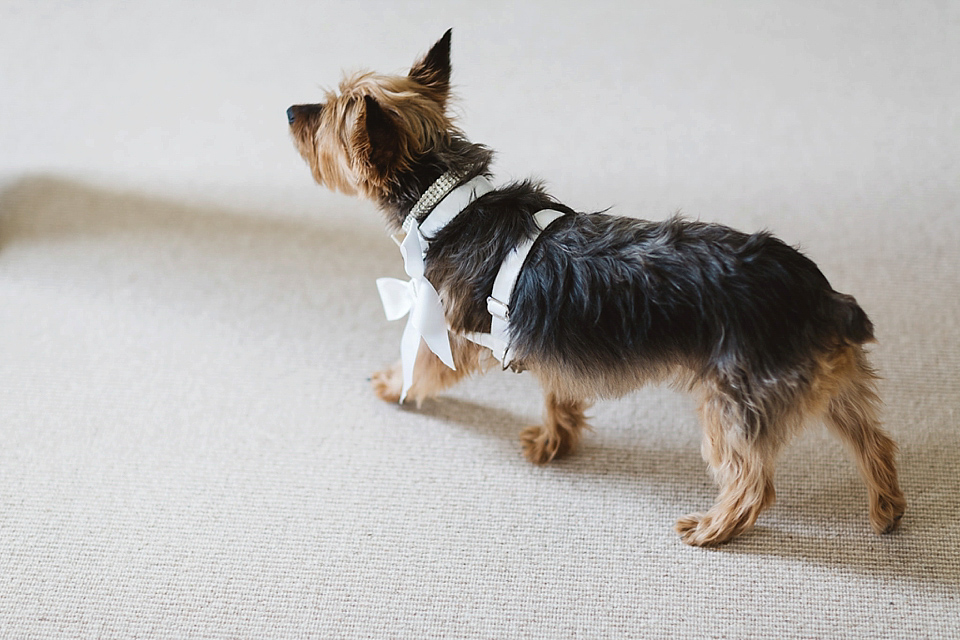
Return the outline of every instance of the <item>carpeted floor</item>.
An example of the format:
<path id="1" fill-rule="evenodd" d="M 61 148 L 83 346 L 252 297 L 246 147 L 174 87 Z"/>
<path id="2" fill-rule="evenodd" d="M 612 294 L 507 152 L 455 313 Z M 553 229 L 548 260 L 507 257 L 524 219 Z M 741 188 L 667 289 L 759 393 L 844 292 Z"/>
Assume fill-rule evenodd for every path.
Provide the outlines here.
<path id="1" fill-rule="evenodd" d="M 545 3 L 118 3 L 100 0 L 79 4 L 7 2 L 0 9 L 0 638 L 475 638 L 767 637 L 959 638 L 960 627 L 960 4 L 952 3 L 591 3 L 578 7 Z M 690 398 L 658 387 L 594 406 L 584 447 L 576 456 L 539 469 L 523 461 L 516 433 L 540 418 L 539 388 L 532 377 L 500 372 L 466 382 L 420 410 L 383 404 L 370 393 L 366 376 L 396 358 L 402 325 L 384 322 L 373 279 L 401 273 L 400 258 L 372 206 L 315 187 L 286 134 L 285 107 L 320 98 L 318 84 L 335 85 L 342 67 L 401 71 L 451 25 L 459 120 L 470 136 L 498 150 L 497 180 L 538 175 L 571 206 L 652 219 L 682 212 L 746 229 L 769 228 L 816 260 L 837 289 L 854 294 L 878 327 L 872 359 L 882 372 L 886 427 L 901 444 L 901 474 L 909 505 L 900 533 L 878 538 L 868 528 L 865 490 L 840 444 L 816 426 L 788 448 L 777 471 L 778 501 L 753 532 L 715 551 L 686 547 L 671 530 L 676 517 L 710 506 L 715 491 L 699 452 L 699 428 Z"/>

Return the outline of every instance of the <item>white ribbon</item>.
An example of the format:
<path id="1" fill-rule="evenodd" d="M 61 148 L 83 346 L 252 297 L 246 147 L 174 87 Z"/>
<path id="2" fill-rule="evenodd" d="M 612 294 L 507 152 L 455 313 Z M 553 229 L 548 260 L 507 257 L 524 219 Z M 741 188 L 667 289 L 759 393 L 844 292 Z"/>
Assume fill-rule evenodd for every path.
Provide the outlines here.
<path id="1" fill-rule="evenodd" d="M 404 261 L 404 268 L 410 280 L 406 282 L 392 278 L 378 278 L 377 284 L 387 319 L 392 321 L 409 314 L 401 344 L 401 356 L 403 380 L 400 400 L 402 404 L 413 382 L 414 367 L 421 338 L 446 366 L 455 370 L 447 323 L 439 294 L 425 276 L 424 260 L 428 243 L 423 234 L 432 237 L 475 199 L 493 190 L 493 186 L 485 176 L 478 176 L 458 187 L 451 189 L 460 179 L 456 173 L 447 172 L 426 191 L 405 221 L 403 227 L 407 232 L 403 240 L 398 242 Z M 421 225 L 416 224 L 417 211 L 431 211 Z"/>
<path id="2" fill-rule="evenodd" d="M 409 315 L 401 343 L 401 356 L 403 380 L 400 400 L 402 404 L 412 384 L 414 367 L 421 337 L 446 366 L 455 369 L 443 307 L 438 293 L 424 275 L 424 248 L 426 244 L 417 225 L 413 224 L 399 247 L 404 260 L 404 268 L 410 280 L 404 281 L 393 278 L 380 278 L 376 281 L 387 319 L 391 321 Z"/>

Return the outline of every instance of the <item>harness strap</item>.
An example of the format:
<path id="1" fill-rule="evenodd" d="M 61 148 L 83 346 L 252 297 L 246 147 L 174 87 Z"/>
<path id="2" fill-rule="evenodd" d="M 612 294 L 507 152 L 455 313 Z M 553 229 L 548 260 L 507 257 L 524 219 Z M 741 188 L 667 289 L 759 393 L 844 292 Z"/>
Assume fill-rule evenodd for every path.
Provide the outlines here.
<path id="1" fill-rule="evenodd" d="M 539 230 L 532 236 L 527 238 L 509 253 L 500 268 L 496 277 L 491 295 L 487 299 L 487 310 L 492 316 L 490 333 L 465 333 L 464 337 L 482 346 L 489 348 L 504 368 L 510 367 L 512 363 L 512 355 L 510 349 L 509 318 L 510 314 L 509 303 L 521 269 L 535 241 L 548 226 L 564 214 L 554 210 L 542 210 L 533 215 Z"/>

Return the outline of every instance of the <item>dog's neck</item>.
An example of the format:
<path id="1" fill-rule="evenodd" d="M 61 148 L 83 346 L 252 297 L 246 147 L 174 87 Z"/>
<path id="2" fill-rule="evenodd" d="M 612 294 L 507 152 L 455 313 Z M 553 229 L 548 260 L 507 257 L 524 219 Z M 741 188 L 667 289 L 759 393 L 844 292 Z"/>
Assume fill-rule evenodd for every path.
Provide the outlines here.
<path id="1" fill-rule="evenodd" d="M 456 174 L 461 184 L 479 175 L 487 175 L 493 153 L 483 145 L 472 143 L 460 136 L 451 136 L 447 143 L 440 148 L 427 153 L 416 160 L 409 169 L 397 175 L 386 192 L 379 198 L 379 205 L 393 231 L 399 231 L 404 221 L 431 186 L 446 174 Z M 417 217 L 419 222 L 429 214 L 429 210 L 420 209 Z"/>

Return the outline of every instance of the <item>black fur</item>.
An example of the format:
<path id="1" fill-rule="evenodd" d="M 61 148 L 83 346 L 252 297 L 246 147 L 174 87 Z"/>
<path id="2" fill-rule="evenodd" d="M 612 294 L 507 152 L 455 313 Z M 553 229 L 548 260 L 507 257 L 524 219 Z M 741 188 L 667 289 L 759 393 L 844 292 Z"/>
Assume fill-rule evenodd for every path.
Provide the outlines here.
<path id="1" fill-rule="evenodd" d="M 825 353 L 843 341 L 858 342 L 870 329 L 837 324 L 838 310 L 853 303 L 837 296 L 813 261 L 767 233 L 744 234 L 724 226 L 672 218 L 659 223 L 600 215 L 572 215 L 554 224 L 534 247 L 518 280 L 511 304 L 511 332 L 517 354 L 548 358 L 586 373 L 598 373 L 597 368 L 638 367 L 645 363 L 671 361 L 704 371 L 714 370 L 731 375 L 748 370 L 755 376 L 776 376 L 781 370 L 798 366 L 813 352 Z"/>
<path id="2" fill-rule="evenodd" d="M 505 255 L 536 230 L 533 214 L 547 208 L 567 214 L 549 226 L 535 243 L 521 271 L 510 304 L 511 345 L 520 366 L 527 360 L 585 377 L 610 380 L 609 395 L 619 394 L 618 378 L 680 365 L 699 379 L 714 379 L 743 407 L 742 426 L 748 434 L 756 434 L 776 408 L 762 399 L 790 387 L 807 388 L 815 371 L 817 357 L 845 344 L 861 344 L 873 338 L 871 322 L 852 297 L 833 290 L 819 268 L 803 254 L 766 232 L 746 234 L 721 225 L 671 218 L 658 223 L 609 215 L 577 213 L 550 197 L 539 184 L 524 180 L 482 195 L 433 238 L 427 257 L 427 277 L 446 296 L 449 323 L 455 332 L 487 332 L 491 326 L 486 301 Z"/>
<path id="3" fill-rule="evenodd" d="M 644 362 L 668 362 L 734 375 L 747 370 L 755 376 L 774 376 L 785 368 L 797 367 L 812 353 L 824 353 L 844 342 L 860 344 L 872 338 L 872 324 L 852 297 L 835 292 L 817 266 L 797 250 L 765 232 L 748 235 L 721 225 L 689 221 L 678 217 L 652 222 L 600 214 L 579 214 L 549 197 L 537 183 L 519 182 L 482 196 L 436 235 L 427 257 L 427 275 L 438 287 L 468 299 L 467 310 L 454 320 L 455 331 L 488 331 L 490 322 L 485 303 L 506 254 L 537 229 L 532 215 L 542 209 L 556 209 L 568 215 L 552 224 L 538 239 L 521 271 L 510 304 L 512 345 L 519 358 L 546 359 L 589 375 L 642 366 Z"/>

